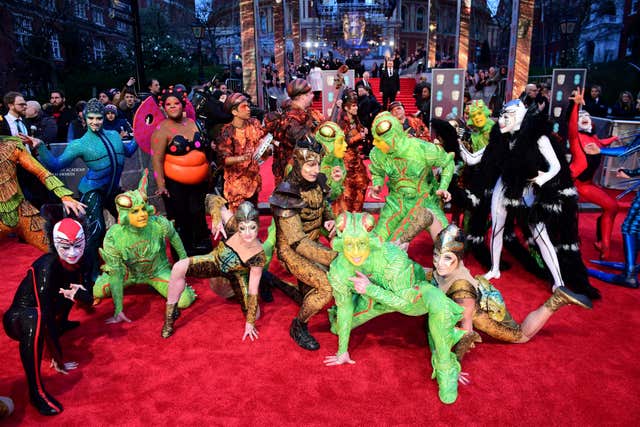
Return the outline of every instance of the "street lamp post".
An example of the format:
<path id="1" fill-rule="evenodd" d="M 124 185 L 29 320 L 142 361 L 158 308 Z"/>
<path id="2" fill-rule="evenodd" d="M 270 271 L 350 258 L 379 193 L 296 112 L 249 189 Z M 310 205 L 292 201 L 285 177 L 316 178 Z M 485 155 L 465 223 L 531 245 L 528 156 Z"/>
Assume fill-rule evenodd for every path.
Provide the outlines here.
<path id="1" fill-rule="evenodd" d="M 205 36 L 206 27 L 199 21 L 196 21 L 192 26 L 192 30 L 194 37 L 198 43 L 198 58 L 199 56 L 198 65 L 198 78 L 200 84 L 204 81 L 203 58 L 202 51 L 202 40 Z"/>
<path id="2" fill-rule="evenodd" d="M 568 41 L 575 29 L 576 21 L 566 17 L 561 20 L 561 21 L 559 26 L 563 41 L 562 40 L 562 45 L 563 49 L 561 53 L 562 66 L 565 67 L 569 65 L 568 63 L 567 52 L 569 45 Z"/>

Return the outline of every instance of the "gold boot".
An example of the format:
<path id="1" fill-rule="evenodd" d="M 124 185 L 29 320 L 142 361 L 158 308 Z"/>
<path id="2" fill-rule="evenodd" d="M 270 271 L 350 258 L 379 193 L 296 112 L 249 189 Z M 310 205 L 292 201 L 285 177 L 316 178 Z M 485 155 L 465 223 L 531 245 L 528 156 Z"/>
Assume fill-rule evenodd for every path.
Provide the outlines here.
<path id="1" fill-rule="evenodd" d="M 419 205 L 418 207 L 414 208 L 413 217 L 413 221 L 406 226 L 405 230 L 402 231 L 395 241 L 402 243 L 410 243 L 420 232 L 429 228 L 433 224 L 434 216 L 430 210 Z"/>
<path id="2" fill-rule="evenodd" d="M 167 303 L 165 311 L 165 321 L 160 335 L 164 338 L 169 338 L 173 334 L 174 330 L 174 322 L 179 315 L 179 312 L 177 308 L 177 303 L 171 304 Z"/>
<path id="3" fill-rule="evenodd" d="M 570 304 L 579 306 L 588 309 L 592 309 L 592 305 L 591 301 L 587 296 L 573 292 L 564 286 L 560 286 L 554 291 L 552 296 L 543 304 L 553 312 L 557 311 L 559 308 Z"/>

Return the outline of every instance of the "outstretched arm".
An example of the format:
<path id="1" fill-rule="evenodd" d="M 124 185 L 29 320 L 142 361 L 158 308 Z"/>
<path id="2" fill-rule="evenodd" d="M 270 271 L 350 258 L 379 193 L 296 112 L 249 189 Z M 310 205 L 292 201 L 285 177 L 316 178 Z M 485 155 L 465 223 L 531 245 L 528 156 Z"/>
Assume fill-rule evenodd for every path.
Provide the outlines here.
<path id="1" fill-rule="evenodd" d="M 75 140 L 68 144 L 62 154 L 57 157 L 52 154 L 46 146 L 45 144 L 38 145 L 39 158 L 43 165 L 49 170 L 53 172 L 57 172 L 67 167 L 77 158 L 83 158 L 84 151 L 82 144 L 81 144 Z"/>
<path id="2" fill-rule="evenodd" d="M 338 349 L 336 357 L 348 352 L 348 347 L 352 325 L 354 309 L 352 294 L 353 285 L 349 281 L 347 277 L 348 273 L 341 269 L 339 261 L 334 261 L 331 266 L 330 270 L 328 274 L 328 279 L 332 287 L 333 294 L 337 309 L 337 315 L 336 319 L 338 336 Z"/>

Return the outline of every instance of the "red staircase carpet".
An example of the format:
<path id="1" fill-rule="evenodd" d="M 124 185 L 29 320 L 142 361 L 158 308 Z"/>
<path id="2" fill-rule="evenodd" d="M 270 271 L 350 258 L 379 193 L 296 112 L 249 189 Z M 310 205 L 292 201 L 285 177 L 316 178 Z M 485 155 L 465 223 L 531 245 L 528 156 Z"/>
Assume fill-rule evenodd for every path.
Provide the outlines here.
<path id="1" fill-rule="evenodd" d="M 414 78 L 400 78 L 400 92 L 397 96 L 396 100 L 401 101 L 405 107 L 406 114 L 414 114 L 417 110 L 413 96 L 413 91 L 416 84 Z M 370 79 L 374 94 L 379 102 L 382 104 L 382 96 L 378 90 L 379 86 L 379 78 L 372 78 Z M 312 108 L 319 111 L 322 111 L 322 106 L 321 101 L 313 101 Z M 356 79 L 357 82 L 360 79 Z"/>
<path id="2" fill-rule="evenodd" d="M 257 322 L 261 337 L 255 342 L 241 342 L 243 319 L 239 306 L 212 293 L 206 281 L 191 281 L 200 297 L 178 320 L 176 334 L 167 341 L 160 338 L 165 300 L 145 286 L 129 289 L 125 296 L 125 312 L 134 322 L 107 326 L 103 321 L 114 312 L 111 300 L 105 300 L 89 314 L 75 308 L 70 318 L 82 321 L 81 326 L 61 337 L 65 360 L 79 362 L 79 368 L 65 376 L 56 373 L 42 362 L 43 379 L 46 389 L 66 407 L 61 415 L 51 418 L 40 416 L 30 404 L 18 354 L 18 344 L 0 333 L 0 395 L 10 395 L 16 403 L 16 412 L 1 424 L 10 426 L 47 424 L 64 426 L 141 425 L 451 425 L 604 425 L 635 426 L 640 418 L 640 365 L 637 360 L 640 346 L 640 291 L 616 287 L 594 281 L 604 295 L 592 311 L 571 307 L 561 309 L 529 344 L 497 343 L 487 338 L 464 359 L 463 370 L 471 375 L 472 385 L 460 386 L 458 402 L 449 406 L 439 403 L 436 383 L 431 378 L 430 357 L 423 328 L 424 319 L 392 314 L 371 321 L 353 332 L 349 350 L 356 365 L 325 367 L 322 359 L 337 350 L 337 338 L 330 333 L 325 311 L 311 320 L 310 329 L 322 345 L 318 352 L 307 352 L 297 347 L 288 336 L 289 323 L 299 308 L 277 290 L 274 303 L 261 305 L 263 315 Z M 515 318 L 521 320 L 549 296 L 548 285 L 515 266 L 495 282 Z M 3 262 L 0 267 L 0 313 L 10 305 L 17 284 L 39 252 L 14 240 L 0 241 Z M 580 217 L 585 259 L 595 256 L 593 242 L 596 214 L 584 214 Z M 410 255 L 427 266 L 431 261 L 431 241 L 424 233 L 411 245 Z M 622 260 L 620 234 L 615 234 L 613 259 Z M 466 262 L 474 274 L 482 272 L 471 258 Z M 283 269 L 274 261 L 271 271 L 280 275 Z M 262 236 L 270 219 L 262 217 Z M 618 231 L 622 216 L 615 222 Z"/>

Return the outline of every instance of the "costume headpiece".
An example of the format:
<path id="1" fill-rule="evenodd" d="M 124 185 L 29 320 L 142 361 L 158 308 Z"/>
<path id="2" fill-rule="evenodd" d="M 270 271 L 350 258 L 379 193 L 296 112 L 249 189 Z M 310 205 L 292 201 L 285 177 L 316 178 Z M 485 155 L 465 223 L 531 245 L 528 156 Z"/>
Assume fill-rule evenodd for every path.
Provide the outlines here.
<path id="1" fill-rule="evenodd" d="M 329 121 L 322 123 L 318 129 L 315 136 L 316 141 L 320 143 L 324 148 L 325 152 L 329 153 L 333 153 L 335 145 L 335 141 L 340 137 L 344 137 L 344 132 L 336 123 Z"/>
<path id="2" fill-rule="evenodd" d="M 483 100 L 472 100 L 470 104 L 469 104 L 467 108 L 467 112 L 469 117 L 479 111 L 483 113 L 488 119 L 491 113 L 489 109 L 486 105 Z M 467 126 L 468 125 L 472 126 L 474 124 L 470 118 L 467 122 Z"/>
<path id="3" fill-rule="evenodd" d="M 453 252 L 461 260 L 464 252 L 465 237 L 462 230 L 453 223 L 442 230 L 437 236 L 434 243 L 434 252 L 442 253 L 447 252 Z"/>
<path id="4" fill-rule="evenodd" d="M 174 97 L 178 99 L 181 103 L 184 109 L 186 105 L 187 97 L 187 92 L 180 87 L 172 85 L 167 88 L 164 88 L 159 96 L 159 104 L 163 107 L 166 100 L 170 97 Z"/>
<path id="5" fill-rule="evenodd" d="M 395 149 L 396 142 L 401 138 L 406 137 L 402 125 L 397 118 L 394 117 L 389 111 L 383 112 L 377 115 L 372 124 L 372 131 L 374 139 L 378 138 L 386 143 L 390 148 L 390 152 Z"/>
<path id="6" fill-rule="evenodd" d="M 251 202 L 243 201 L 238 207 L 235 213 L 235 218 L 237 223 L 253 221 L 254 222 L 259 223 L 259 212 Z"/>
<path id="7" fill-rule="evenodd" d="M 128 216 L 131 209 L 137 206 L 144 205 L 147 211 L 150 216 L 155 213 L 155 208 L 151 205 L 147 204 L 148 169 L 145 169 L 142 176 L 137 189 L 128 191 L 124 193 L 120 194 L 115 197 L 115 202 L 118 213 L 118 223 L 122 225 L 129 225 Z"/>
<path id="8" fill-rule="evenodd" d="M 84 112 L 84 116 L 87 117 L 88 114 L 99 115 L 104 116 L 105 114 L 105 108 L 103 104 L 95 98 L 93 98 L 88 101 L 87 101 Z"/>
<path id="9" fill-rule="evenodd" d="M 404 108 L 404 106 L 402 102 L 398 101 L 394 101 L 389 104 L 389 108 L 388 111 L 392 111 L 393 109 L 397 107 L 401 107 Z"/>
<path id="10" fill-rule="evenodd" d="M 340 66 L 337 71 L 342 74 L 344 74 L 348 72 L 349 68 L 346 64 L 344 64 Z"/>
<path id="11" fill-rule="evenodd" d="M 527 113 L 527 109 L 523 102 L 519 99 L 515 99 L 505 103 L 501 112 L 499 121 L 501 133 L 512 132 L 520 130 L 524 118 Z M 537 110 L 537 106 L 535 102 L 532 106 Z"/>
<path id="12" fill-rule="evenodd" d="M 332 248 L 337 251 L 342 251 L 344 238 L 369 238 L 369 243 L 371 248 L 379 248 L 382 244 L 382 240 L 372 231 L 375 227 L 375 218 L 370 214 L 365 212 L 361 213 L 342 212 L 336 219 L 336 236 L 331 243 Z"/>
<path id="13" fill-rule="evenodd" d="M 84 229 L 84 223 L 82 219 L 73 217 L 67 217 L 62 204 L 43 204 L 40 210 L 40 215 L 46 220 L 44 230 L 49 242 L 49 252 L 56 253 L 55 242 L 55 235 L 61 231 L 67 236 L 67 240 L 72 242 L 84 237 L 88 234 Z"/>
<path id="14" fill-rule="evenodd" d="M 248 98 L 241 93 L 234 93 L 227 97 L 223 105 L 223 110 L 230 115 L 233 110 L 238 108 L 238 106 L 244 102 L 248 102 Z"/>
<path id="15" fill-rule="evenodd" d="M 312 136 L 306 136 L 305 138 L 297 142 L 293 152 L 294 164 L 301 168 L 304 163 L 315 160 L 319 163 L 321 162 L 324 152 L 322 147 Z"/>
<path id="16" fill-rule="evenodd" d="M 301 94 L 305 94 L 311 91 L 312 89 L 310 85 L 306 80 L 301 78 L 297 78 L 289 83 L 287 86 L 287 92 L 290 98 L 293 99 Z"/>

